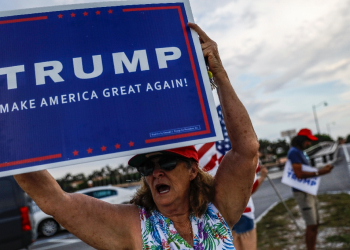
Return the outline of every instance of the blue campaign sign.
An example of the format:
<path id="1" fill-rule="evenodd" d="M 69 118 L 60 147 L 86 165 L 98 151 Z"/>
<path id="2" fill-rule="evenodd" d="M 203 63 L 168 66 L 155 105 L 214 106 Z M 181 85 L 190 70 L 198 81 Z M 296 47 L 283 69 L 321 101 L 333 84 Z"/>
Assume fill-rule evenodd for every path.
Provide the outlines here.
<path id="1" fill-rule="evenodd" d="M 0 176 L 28 172 L 37 170 L 117 157 L 189 145 L 223 139 L 198 38 L 186 23 L 193 20 L 188 0 L 174 1 L 110 2 L 90 4 L 62 6 L 0 13 L 0 132 Z"/>

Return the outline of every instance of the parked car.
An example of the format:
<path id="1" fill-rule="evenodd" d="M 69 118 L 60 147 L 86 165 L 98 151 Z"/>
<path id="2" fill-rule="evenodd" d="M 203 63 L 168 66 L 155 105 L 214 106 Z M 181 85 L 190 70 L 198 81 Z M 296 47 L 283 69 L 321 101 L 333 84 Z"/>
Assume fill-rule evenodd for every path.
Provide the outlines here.
<path id="1" fill-rule="evenodd" d="M 103 186 L 99 187 L 94 187 L 80 190 L 75 193 L 81 193 L 101 200 L 113 204 L 124 204 L 129 203 L 136 190 L 132 190 L 111 186 Z M 43 212 L 39 207 L 35 205 L 34 211 L 35 230 L 40 234 L 46 236 L 52 236 L 59 231 L 65 229 L 55 221 L 53 217 Z"/>
<path id="2" fill-rule="evenodd" d="M 33 242 L 36 237 L 36 232 L 33 227 L 34 223 L 33 216 L 32 201 L 28 195 L 21 189 L 12 176 L 10 177 L 6 177 L 0 178 L 0 249 L 9 250 L 16 250 L 29 247 L 28 246 Z"/>
<path id="3" fill-rule="evenodd" d="M 49 215 L 45 213 L 33 202 L 34 203 L 33 208 L 34 206 L 34 222 L 35 220 L 34 228 L 38 235 L 43 235 L 48 237 L 51 236 L 55 235 L 58 231 L 63 230 L 65 229 L 55 221 L 52 216 Z"/>
<path id="4" fill-rule="evenodd" d="M 102 200 L 112 204 L 125 204 L 129 203 L 132 198 L 132 197 L 136 191 L 136 189 L 132 190 L 123 188 L 115 187 L 110 185 L 108 186 L 94 187 L 81 190 L 80 190 L 75 193 L 79 193 L 83 194 Z"/>

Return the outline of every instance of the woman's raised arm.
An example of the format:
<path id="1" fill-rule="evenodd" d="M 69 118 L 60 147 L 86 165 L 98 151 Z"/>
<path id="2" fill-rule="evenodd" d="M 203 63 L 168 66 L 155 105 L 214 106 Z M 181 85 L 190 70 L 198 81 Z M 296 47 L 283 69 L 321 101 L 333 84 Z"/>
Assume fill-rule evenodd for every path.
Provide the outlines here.
<path id="1" fill-rule="evenodd" d="M 232 227 L 239 219 L 245 208 L 251 194 L 255 171 L 258 159 L 258 153 L 259 143 L 248 114 L 245 108 L 236 94 L 230 82 L 227 74 L 222 64 L 218 51 L 217 44 L 212 40 L 196 24 L 188 23 L 189 27 L 196 31 L 199 36 L 204 56 L 208 58 L 209 68 L 213 74 L 215 81 L 218 86 L 218 93 L 227 131 L 233 148 L 226 154 L 221 163 L 215 177 L 215 193 L 214 204 L 219 210 L 224 217 L 229 226 Z"/>
<path id="2" fill-rule="evenodd" d="M 36 203 L 45 213 L 53 216 L 55 220 L 73 234 L 91 246 L 97 249 L 117 249 L 121 248 L 130 249 L 142 249 L 142 244 L 140 222 L 138 208 L 133 205 L 113 205 L 85 195 L 74 193 L 70 194 L 63 191 L 51 175 L 45 170 L 41 171 L 17 175 L 13 176 L 21 187 Z"/>

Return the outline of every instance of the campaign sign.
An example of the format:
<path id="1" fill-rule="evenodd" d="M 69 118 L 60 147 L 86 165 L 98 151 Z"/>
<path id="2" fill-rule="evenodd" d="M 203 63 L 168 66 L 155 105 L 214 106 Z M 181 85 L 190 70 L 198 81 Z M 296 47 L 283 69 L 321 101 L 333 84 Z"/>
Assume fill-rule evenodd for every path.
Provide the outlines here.
<path id="1" fill-rule="evenodd" d="M 281 182 L 287 185 L 313 195 L 317 195 L 318 190 L 320 183 L 320 177 L 315 177 L 303 179 L 298 179 L 294 173 L 290 160 L 288 160 L 285 165 L 283 174 Z M 318 170 L 317 169 L 306 165 L 302 165 L 302 171 L 309 172 L 315 172 Z"/>
<path id="2" fill-rule="evenodd" d="M 0 176 L 74 164 L 208 142 L 222 139 L 222 132 L 219 124 L 204 60 L 197 34 L 187 26 L 187 22 L 194 22 L 188 0 L 179 1 L 140 1 L 110 2 L 42 8 L 0 13 Z"/>

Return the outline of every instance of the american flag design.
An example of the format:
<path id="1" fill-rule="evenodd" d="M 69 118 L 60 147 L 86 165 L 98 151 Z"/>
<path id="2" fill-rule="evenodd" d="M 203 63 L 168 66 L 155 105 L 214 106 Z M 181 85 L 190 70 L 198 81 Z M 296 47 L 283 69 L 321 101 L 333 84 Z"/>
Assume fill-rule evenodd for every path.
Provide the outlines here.
<path id="1" fill-rule="evenodd" d="M 224 138 L 224 139 L 220 141 L 202 144 L 194 145 L 198 152 L 199 161 L 199 165 L 203 171 L 207 172 L 214 177 L 218 169 L 220 163 L 225 154 L 231 149 L 231 143 L 229 139 L 222 112 L 220 104 L 217 108 L 217 111 Z M 244 212 L 244 215 L 254 220 L 254 205 L 251 197 Z M 257 175 L 255 173 L 255 178 L 252 192 L 254 192 L 258 185 Z M 259 163 L 255 172 L 258 173 L 260 170 Z"/>
<path id="2" fill-rule="evenodd" d="M 226 128 L 222 113 L 221 106 L 218 106 L 217 109 L 218 116 L 222 130 L 224 138 L 224 140 L 220 141 L 201 144 L 195 145 L 198 152 L 199 160 L 199 164 L 203 171 L 207 172 L 213 176 L 215 176 L 216 172 L 221 161 L 224 155 L 231 149 L 231 145 Z"/>
<path id="3" fill-rule="evenodd" d="M 254 220 L 255 218 L 254 212 L 255 210 L 254 204 L 252 198 L 251 196 L 248 202 L 247 206 L 244 211 L 243 215 L 248 217 L 249 218 Z M 253 193 L 255 192 L 258 186 L 259 182 L 257 176 L 257 174 L 260 170 L 260 164 L 258 163 L 255 174 L 255 177 L 253 185 L 252 192 Z"/>

